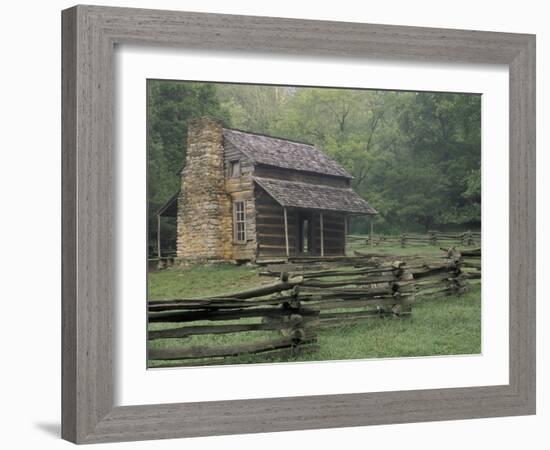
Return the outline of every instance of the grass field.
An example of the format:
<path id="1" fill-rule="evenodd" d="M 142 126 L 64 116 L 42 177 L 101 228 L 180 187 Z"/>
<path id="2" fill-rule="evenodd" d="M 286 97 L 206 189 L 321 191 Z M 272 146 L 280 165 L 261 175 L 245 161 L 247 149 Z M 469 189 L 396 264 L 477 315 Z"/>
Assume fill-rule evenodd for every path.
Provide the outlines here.
<path id="1" fill-rule="evenodd" d="M 480 286 L 474 286 L 463 296 L 447 297 L 417 302 L 414 306 L 412 315 L 409 319 L 376 318 L 364 323 L 326 330 L 320 330 L 318 336 L 319 351 L 288 357 L 284 359 L 255 355 L 223 359 L 223 364 L 358 359 L 442 355 L 477 354 L 481 352 L 481 317 Z M 252 266 L 237 266 L 229 264 L 216 264 L 179 269 L 173 268 L 149 274 L 148 285 L 150 300 L 169 298 L 188 298 L 224 294 L 272 282 L 272 278 L 258 277 L 256 268 Z M 261 331 L 219 335 L 194 336 L 183 339 L 164 339 L 151 342 L 152 347 L 173 347 L 204 345 L 229 345 L 278 337 L 278 332 Z M 376 246 L 372 252 L 406 255 L 441 256 L 441 252 L 435 247 L 424 247 Z M 179 324 L 156 323 L 148 325 L 151 330 L 175 327 Z M 180 361 L 171 361 L 170 365 L 179 366 Z M 150 368 L 159 364 L 150 360 Z M 363 245 L 360 250 L 371 251 Z"/>

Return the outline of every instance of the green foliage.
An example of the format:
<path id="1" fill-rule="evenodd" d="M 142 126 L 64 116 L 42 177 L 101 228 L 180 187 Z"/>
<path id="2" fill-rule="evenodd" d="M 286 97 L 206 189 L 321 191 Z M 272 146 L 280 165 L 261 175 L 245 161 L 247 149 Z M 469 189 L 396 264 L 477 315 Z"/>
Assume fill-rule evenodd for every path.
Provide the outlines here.
<path id="1" fill-rule="evenodd" d="M 257 275 L 255 268 L 248 266 L 236 266 L 232 264 L 197 265 L 184 268 L 174 268 L 148 273 L 148 299 L 153 301 L 174 298 L 193 298 L 226 294 L 232 292 L 237 292 L 245 288 L 250 288 L 261 285 L 263 280 Z"/>
<path id="2" fill-rule="evenodd" d="M 180 184 L 179 174 L 185 160 L 187 133 L 187 124 L 190 119 L 207 115 L 217 118 L 230 125 L 230 116 L 227 110 L 220 105 L 215 85 L 210 83 L 201 83 L 160 80 L 147 80 L 147 144 L 148 200 L 149 234 L 150 240 L 156 239 L 156 224 L 154 220 L 155 211 L 179 190 Z M 175 236 L 173 225 L 163 222 L 163 236 Z"/>
<path id="3" fill-rule="evenodd" d="M 352 185 L 379 213 L 375 220 L 377 231 L 392 233 L 404 231 L 424 231 L 431 228 L 478 228 L 481 220 L 481 179 L 480 175 L 481 153 L 481 99 L 479 95 L 380 91 L 321 88 L 310 88 L 160 81 L 149 81 L 148 88 L 149 213 L 153 212 L 179 188 L 178 172 L 184 162 L 187 121 L 194 116 L 209 115 L 221 118 L 228 125 L 249 131 L 314 143 L 348 170 L 354 177 Z M 352 222 L 352 232 L 368 232 L 370 218 L 358 218 Z"/>
<path id="4" fill-rule="evenodd" d="M 362 90 L 232 85 L 220 85 L 218 89 L 232 117 L 237 117 L 239 126 L 247 130 L 314 143 L 342 165 L 354 176 L 353 187 L 380 212 L 376 220 L 378 230 L 389 232 L 412 230 L 426 230 L 433 227 L 464 226 L 477 227 L 480 222 L 480 97 L 476 95 L 374 91 Z M 354 220 L 352 231 L 363 232 L 367 230 L 368 219 Z"/>

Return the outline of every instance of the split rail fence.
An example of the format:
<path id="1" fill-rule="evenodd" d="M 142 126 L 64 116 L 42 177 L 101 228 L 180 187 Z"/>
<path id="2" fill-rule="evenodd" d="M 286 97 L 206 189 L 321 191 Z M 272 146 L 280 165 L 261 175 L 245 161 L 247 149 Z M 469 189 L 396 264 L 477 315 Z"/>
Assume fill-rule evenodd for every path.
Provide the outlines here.
<path id="1" fill-rule="evenodd" d="M 399 235 L 378 235 L 366 236 L 352 235 L 348 236 L 348 242 L 361 242 L 367 245 L 374 246 L 389 244 L 398 244 L 403 247 L 418 245 L 431 245 L 435 246 L 446 245 L 479 246 L 481 241 L 481 232 L 469 231 L 458 233 L 434 231 L 430 231 L 426 234 L 410 233 L 403 233 Z"/>
<path id="2" fill-rule="evenodd" d="M 262 331 L 277 331 L 277 338 L 257 340 L 233 345 L 185 345 L 177 340 L 177 345 L 149 346 L 148 360 L 155 360 L 155 366 L 170 365 L 177 359 L 177 366 L 219 364 L 228 358 L 246 355 L 283 356 L 318 350 L 317 335 L 318 330 L 331 327 L 342 327 L 382 317 L 407 318 L 411 316 L 413 303 L 418 300 L 463 293 L 470 282 L 481 278 L 480 249 L 458 251 L 451 248 L 445 249 L 445 255 L 429 261 L 413 257 L 401 257 L 397 260 L 389 255 L 365 254 L 356 251 L 356 256 L 325 258 L 290 258 L 287 262 L 266 264 L 260 267 L 260 275 L 277 279 L 273 283 L 227 296 L 195 299 L 174 299 L 148 302 L 148 316 L 150 324 L 163 323 L 164 328 L 150 330 L 147 338 L 152 342 L 161 339 L 180 339 L 200 335 L 215 335 Z"/>

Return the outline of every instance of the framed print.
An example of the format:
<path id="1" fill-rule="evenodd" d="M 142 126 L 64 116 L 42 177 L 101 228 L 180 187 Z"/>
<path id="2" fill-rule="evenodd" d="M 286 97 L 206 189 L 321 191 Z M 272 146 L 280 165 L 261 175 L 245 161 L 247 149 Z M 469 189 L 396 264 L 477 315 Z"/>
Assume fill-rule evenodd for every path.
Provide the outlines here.
<path id="1" fill-rule="evenodd" d="M 63 438 L 79 443 L 168 438 L 531 414 L 535 413 L 535 39 L 532 35 L 85 6 L 63 10 L 63 321 Z"/>

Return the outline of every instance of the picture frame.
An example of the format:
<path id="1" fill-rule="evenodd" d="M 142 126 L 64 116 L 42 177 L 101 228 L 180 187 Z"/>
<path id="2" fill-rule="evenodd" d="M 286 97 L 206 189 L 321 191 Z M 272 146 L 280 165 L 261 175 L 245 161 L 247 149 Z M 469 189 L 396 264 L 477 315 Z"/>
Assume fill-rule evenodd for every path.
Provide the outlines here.
<path id="1" fill-rule="evenodd" d="M 358 426 L 382 424 L 535 414 L 535 362 L 535 39 L 534 35 L 320 21 L 89 6 L 78 6 L 62 11 L 62 404 L 62 437 L 76 444 Z M 114 170 L 114 110 L 113 51 L 118 44 L 154 45 L 198 49 L 357 58 L 367 57 L 478 64 L 504 64 L 509 67 L 510 183 L 509 254 L 510 258 L 509 303 L 509 383 L 505 385 L 419 390 L 129 406 L 114 406 L 113 357 L 115 264 L 113 260 Z"/>

